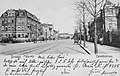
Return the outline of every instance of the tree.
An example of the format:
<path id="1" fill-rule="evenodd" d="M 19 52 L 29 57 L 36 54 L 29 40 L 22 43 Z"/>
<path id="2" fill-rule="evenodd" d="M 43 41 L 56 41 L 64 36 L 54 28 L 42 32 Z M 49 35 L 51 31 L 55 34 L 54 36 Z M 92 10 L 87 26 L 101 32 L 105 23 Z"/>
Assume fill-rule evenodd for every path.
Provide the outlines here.
<path id="1" fill-rule="evenodd" d="M 105 0 L 83 0 L 85 1 L 81 0 L 83 1 L 76 1 L 78 0 L 74 1 L 76 5 L 76 6 L 78 9 L 79 11 L 81 7 L 82 8 L 86 8 L 84 9 L 87 10 L 90 15 L 94 18 L 94 46 L 95 54 L 99 53 L 98 52 L 97 41 L 97 32 L 96 21 L 98 14 L 99 16 L 100 10 L 103 6 L 105 2 Z"/>
<path id="2" fill-rule="evenodd" d="M 75 1 L 75 3 L 77 11 L 77 16 L 76 14 L 77 18 L 76 16 L 78 22 L 76 23 L 79 25 L 80 35 L 80 45 L 81 43 L 81 36 L 82 32 L 81 34 L 82 27 L 83 28 L 84 34 L 84 48 L 86 46 L 86 42 L 85 44 L 86 40 L 86 31 L 87 33 L 86 28 L 86 24 L 89 20 L 90 19 L 89 15 L 90 17 L 89 13 L 85 10 L 85 5 L 83 4 L 82 3 L 79 7 L 78 2 Z M 82 26 L 83 24 L 83 27 Z"/>

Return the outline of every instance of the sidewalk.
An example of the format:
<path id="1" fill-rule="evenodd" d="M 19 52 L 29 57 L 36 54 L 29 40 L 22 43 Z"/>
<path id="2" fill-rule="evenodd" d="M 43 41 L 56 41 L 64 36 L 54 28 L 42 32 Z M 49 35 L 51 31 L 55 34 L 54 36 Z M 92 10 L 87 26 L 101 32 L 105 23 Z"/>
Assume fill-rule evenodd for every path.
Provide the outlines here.
<path id="1" fill-rule="evenodd" d="M 120 48 L 110 46 L 97 44 L 98 48 L 98 54 L 120 54 Z M 85 49 L 87 49 L 91 52 L 94 53 L 94 43 L 90 42 L 86 42 L 86 46 Z M 81 45 L 83 46 L 83 42 L 84 44 L 83 40 Z"/>

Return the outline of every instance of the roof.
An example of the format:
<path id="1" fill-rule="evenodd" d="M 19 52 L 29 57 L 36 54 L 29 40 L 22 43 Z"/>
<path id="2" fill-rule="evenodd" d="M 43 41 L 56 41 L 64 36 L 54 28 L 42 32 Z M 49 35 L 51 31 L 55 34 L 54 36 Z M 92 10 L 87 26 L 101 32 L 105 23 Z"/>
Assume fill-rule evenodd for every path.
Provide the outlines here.
<path id="1" fill-rule="evenodd" d="M 11 11 L 15 11 L 16 15 L 19 15 L 17 14 L 22 12 L 24 16 L 30 17 L 37 20 L 38 22 L 39 19 L 33 14 L 24 9 L 19 9 L 17 10 L 13 9 L 9 9 L 5 11 L 1 16 L 2 17 L 3 17 L 5 13 L 7 16 L 8 13 L 6 12 Z"/>

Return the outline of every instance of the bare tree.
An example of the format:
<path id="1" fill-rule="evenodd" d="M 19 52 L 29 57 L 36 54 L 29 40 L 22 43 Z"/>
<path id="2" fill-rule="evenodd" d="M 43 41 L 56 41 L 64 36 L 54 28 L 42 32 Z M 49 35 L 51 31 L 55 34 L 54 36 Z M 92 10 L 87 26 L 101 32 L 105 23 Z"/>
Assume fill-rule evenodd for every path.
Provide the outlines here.
<path id="1" fill-rule="evenodd" d="M 96 21 L 98 14 L 99 16 L 100 10 L 103 6 L 105 2 L 105 0 L 83 0 L 79 1 L 77 0 L 75 1 L 74 1 L 76 5 L 77 9 L 81 11 L 80 8 L 85 8 L 94 19 L 94 46 L 95 54 L 99 53 L 98 52 L 97 41 L 97 32 Z M 84 19 L 83 23 L 85 21 Z"/>
<path id="2" fill-rule="evenodd" d="M 81 33 L 82 35 L 81 30 L 83 28 L 84 38 L 84 48 L 86 45 L 86 23 L 89 21 L 90 17 L 88 16 L 90 16 L 88 12 L 87 11 L 86 9 L 85 11 L 85 5 L 84 4 L 80 4 L 79 6 L 78 2 L 75 1 L 75 5 L 77 10 L 77 17 L 76 17 L 79 23 L 80 37 L 80 45 L 81 43 Z M 83 23 L 83 27 L 80 27 L 82 26 L 82 25 Z"/>

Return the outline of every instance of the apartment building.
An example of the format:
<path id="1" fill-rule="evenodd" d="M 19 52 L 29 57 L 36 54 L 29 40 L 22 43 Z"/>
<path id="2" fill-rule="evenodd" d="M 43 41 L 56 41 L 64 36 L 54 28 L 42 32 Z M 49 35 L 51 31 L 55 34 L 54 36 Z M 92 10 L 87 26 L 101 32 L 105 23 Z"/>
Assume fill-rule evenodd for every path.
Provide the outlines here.
<path id="1" fill-rule="evenodd" d="M 9 9 L 7 10 L 1 15 L 0 20 L 0 34 L 3 40 L 4 39 L 10 37 L 14 39 L 12 40 L 17 40 L 24 41 L 26 40 L 31 41 L 36 39 L 39 38 L 38 35 L 39 37 L 42 31 L 40 30 L 42 30 L 40 24 L 42 23 L 38 21 L 40 20 L 34 15 L 26 10 L 22 9 L 14 10 L 16 9 Z"/>

